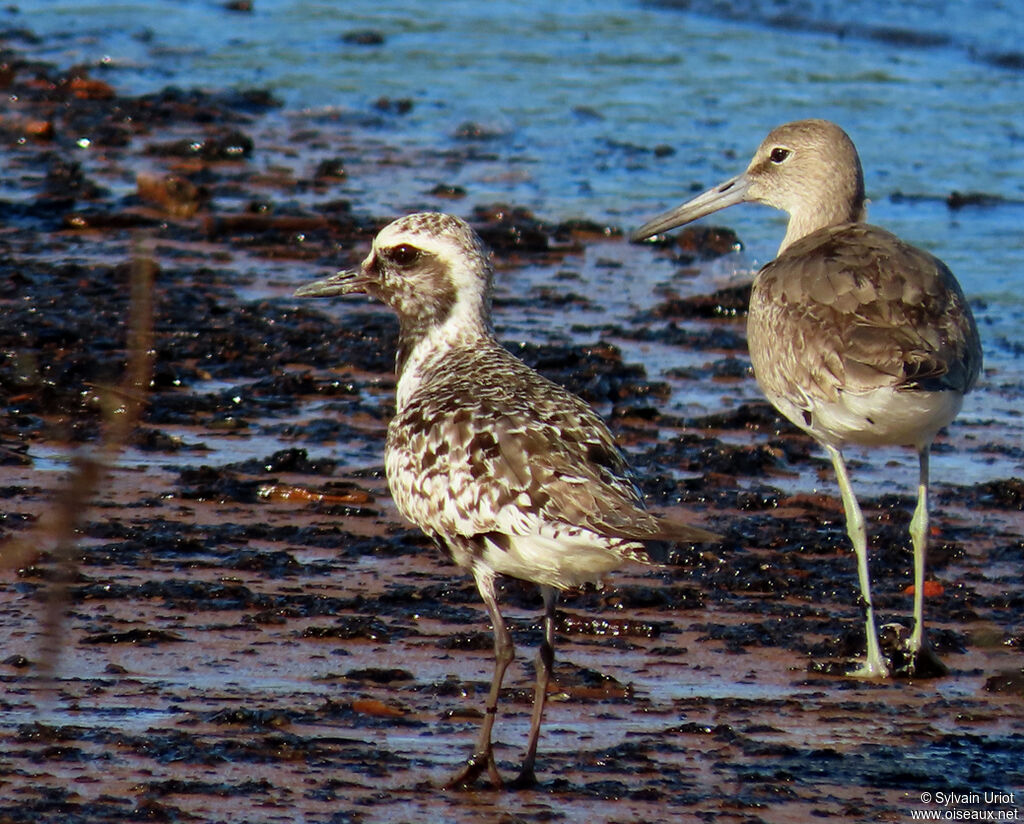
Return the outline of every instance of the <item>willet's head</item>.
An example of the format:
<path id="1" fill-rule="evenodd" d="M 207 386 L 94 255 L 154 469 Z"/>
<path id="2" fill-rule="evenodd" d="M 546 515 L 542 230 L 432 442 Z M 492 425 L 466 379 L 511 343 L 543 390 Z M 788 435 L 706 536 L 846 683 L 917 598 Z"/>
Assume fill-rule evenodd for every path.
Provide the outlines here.
<path id="1" fill-rule="evenodd" d="M 758 148 L 744 172 L 700 194 L 683 204 L 651 220 L 631 235 L 632 240 L 640 240 L 679 226 L 738 203 L 755 201 L 789 213 L 790 221 L 779 253 L 796 240 L 820 228 L 865 219 L 865 205 L 863 175 L 857 151 L 847 134 L 834 123 L 817 118 L 784 124 L 772 130 Z"/>

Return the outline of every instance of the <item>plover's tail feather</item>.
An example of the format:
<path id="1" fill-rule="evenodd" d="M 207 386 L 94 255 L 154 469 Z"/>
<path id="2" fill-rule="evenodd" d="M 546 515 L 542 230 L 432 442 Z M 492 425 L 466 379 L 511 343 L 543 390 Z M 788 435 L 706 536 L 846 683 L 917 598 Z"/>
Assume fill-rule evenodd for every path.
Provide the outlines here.
<path id="1" fill-rule="evenodd" d="M 592 519 L 586 523 L 587 528 L 611 538 L 620 538 L 644 541 L 655 540 L 688 543 L 718 542 L 722 540 L 722 536 L 707 530 L 669 518 L 661 517 L 639 510 L 634 510 L 616 523 L 595 523 Z"/>

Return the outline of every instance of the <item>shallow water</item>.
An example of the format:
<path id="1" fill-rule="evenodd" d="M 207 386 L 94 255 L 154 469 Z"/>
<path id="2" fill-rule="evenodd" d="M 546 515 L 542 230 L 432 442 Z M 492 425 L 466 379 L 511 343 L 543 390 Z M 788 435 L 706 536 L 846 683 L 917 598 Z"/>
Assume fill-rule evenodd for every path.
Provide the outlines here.
<path id="1" fill-rule="evenodd" d="M 502 201 L 528 206 L 546 220 L 588 216 L 627 227 L 740 169 L 767 129 L 788 119 L 813 115 L 834 119 L 847 129 L 861 150 L 873 219 L 947 260 L 979 307 L 988 363 L 1016 384 L 1021 377 L 1017 329 L 1024 318 L 1024 155 L 1022 25 L 1013 3 L 965 2 L 890 4 L 869 0 L 851 3 L 805 2 L 630 2 L 450 2 L 429 6 L 410 0 L 333 3 L 260 0 L 249 15 L 206 1 L 119 3 L 26 1 L 0 15 L 0 25 L 33 29 L 64 59 L 108 66 L 111 81 L 124 91 L 151 91 L 165 86 L 268 87 L 292 109 L 308 109 L 374 127 L 388 143 L 434 154 L 426 169 L 374 175 L 370 187 L 353 178 L 339 188 L 358 209 L 378 215 L 420 207 L 431 181 L 464 186 L 474 202 Z M 737 228 L 755 267 L 771 257 L 782 233 L 783 216 L 752 206 L 714 219 Z M 445 151 L 468 144 L 455 133 L 470 121 L 484 134 L 473 142 L 494 160 L 448 171 L 439 160 Z M 950 210 L 944 200 L 952 192 L 982 192 L 997 199 L 993 205 Z M 382 97 L 413 102 L 406 116 L 379 111 L 372 104 Z M 383 46 L 344 43 L 346 32 L 379 32 Z M 658 146 L 671 148 L 675 154 L 656 156 Z"/>
<path id="2" fill-rule="evenodd" d="M 456 211 L 492 201 L 527 206 L 545 220 L 591 217 L 626 229 L 741 168 L 767 129 L 787 119 L 816 115 L 834 119 L 848 130 L 862 153 L 872 220 L 939 255 L 954 269 L 974 304 L 985 347 L 986 373 L 950 433 L 961 449 L 988 423 L 1006 428 L 1010 441 L 1023 434 L 1018 408 L 1024 377 L 1019 331 L 1024 315 L 1024 147 L 1024 59 L 1018 48 L 1022 27 L 1013 4 L 968 2 L 889 4 L 868 0 L 837 4 L 816 0 L 780 0 L 767 6 L 747 0 L 636 2 L 450 2 L 427 7 L 412 0 L 336 3 L 262 0 L 247 14 L 204 1 L 112 3 L 28 1 L 0 14 L 0 24 L 40 33 L 44 56 L 105 67 L 105 75 L 124 93 L 153 91 L 171 85 L 216 89 L 264 86 L 285 102 L 284 112 L 270 115 L 263 139 L 275 145 L 257 161 L 269 167 L 287 154 L 294 112 L 318 121 L 343 144 L 349 130 L 380 138 L 379 158 L 345 158 L 349 173 L 327 196 L 348 198 L 359 212 L 383 216 L 425 207 Z M 505 339 L 538 340 L 572 327 L 600 326 L 653 306 L 662 290 L 707 290 L 750 274 L 775 253 L 785 216 L 762 207 L 746 207 L 710 219 L 736 228 L 746 249 L 704 268 L 693 281 L 680 280 L 671 261 L 621 244 L 594 245 L 569 265 L 578 281 L 566 285 L 594 302 L 550 311 L 499 307 L 496 320 Z M 1022 472 L 1014 457 L 956 459 L 959 451 L 937 456 L 935 477 L 959 475 L 968 483 Z M 737 394 L 711 384 L 706 394 L 675 394 L 668 406 L 678 414 L 697 415 L 756 397 L 749 382 Z M 654 378 L 705 355 L 615 341 Z M 292 266 L 256 260 L 248 290 L 254 296 L 287 294 L 296 275 Z M 514 298 L 552 277 L 550 266 L 499 272 L 499 293 Z M 945 199 L 952 191 L 985 193 L 988 204 L 951 209 Z M 466 201 L 439 201 L 427 194 L 438 182 L 465 188 Z M 380 46 L 345 43 L 345 34 L 370 31 L 381 37 Z M 382 98 L 411 101 L 404 115 L 374 105 Z M 867 479 L 878 492 L 889 478 Z M 798 489 L 817 486 L 811 478 L 796 481 Z M 472 164 L 453 159 L 469 152 Z"/>

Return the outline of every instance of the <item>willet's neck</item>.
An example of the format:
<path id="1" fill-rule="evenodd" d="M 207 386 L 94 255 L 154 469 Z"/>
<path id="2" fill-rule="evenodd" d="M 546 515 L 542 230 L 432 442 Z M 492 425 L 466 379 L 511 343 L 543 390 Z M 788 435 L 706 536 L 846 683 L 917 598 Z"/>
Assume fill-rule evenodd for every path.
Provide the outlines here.
<path id="1" fill-rule="evenodd" d="M 856 180 L 845 184 L 835 182 L 820 190 L 819 195 L 794 204 L 787 210 L 790 216 L 785 236 L 778 250 L 778 255 L 796 241 L 820 229 L 845 223 L 862 222 L 866 221 L 867 209 L 862 179 L 858 174 Z"/>
<path id="2" fill-rule="evenodd" d="M 843 209 L 823 210 L 808 209 L 792 213 L 788 223 L 786 234 L 778 250 L 777 256 L 782 254 L 785 249 L 793 243 L 819 229 L 846 223 L 862 222 L 866 220 L 866 205 L 862 199 L 860 206 L 856 208 L 852 206 Z"/>

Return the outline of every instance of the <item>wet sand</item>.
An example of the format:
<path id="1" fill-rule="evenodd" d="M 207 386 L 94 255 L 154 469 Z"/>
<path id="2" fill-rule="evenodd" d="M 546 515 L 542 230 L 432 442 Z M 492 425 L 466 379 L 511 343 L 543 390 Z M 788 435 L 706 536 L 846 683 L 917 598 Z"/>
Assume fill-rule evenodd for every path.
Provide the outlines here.
<path id="1" fill-rule="evenodd" d="M 699 821 L 910 820 L 912 810 L 971 806 L 921 801 L 922 793 L 1018 792 L 1014 802 L 981 806 L 1019 811 L 1024 802 L 1024 538 L 1024 483 L 1012 477 L 971 484 L 936 476 L 928 612 L 933 642 L 953 672 L 945 677 L 870 684 L 840 674 L 862 643 L 854 564 L 826 460 L 760 401 L 748 372 L 743 329 L 744 288 L 658 300 L 652 312 L 616 316 L 586 289 L 587 264 L 627 277 L 652 251 L 626 244 L 620 230 L 583 221 L 562 225 L 442 187 L 419 196 L 423 205 L 468 215 L 495 252 L 501 282 L 533 284 L 526 294 L 499 288 L 496 318 L 515 352 L 601 409 L 633 459 L 652 508 L 691 517 L 727 536 L 719 547 L 663 547 L 663 567 L 625 569 L 602 590 L 570 594 L 562 603 L 553 686 L 533 791 L 445 793 L 436 789 L 471 751 L 492 667 L 490 630 L 472 583 L 397 515 L 385 491 L 380 458 L 392 403 L 394 318 L 364 302 L 296 302 L 293 287 L 360 258 L 375 229 L 390 219 L 331 196 L 332 185 L 351 175 L 421 173 L 426 157 L 405 157 L 362 126 L 282 115 L 269 94 L 171 92 L 131 99 L 84 71 L 41 64 L 9 58 L 3 135 L 21 177 L 6 182 L 0 298 L 3 398 L 0 540 L 29 550 L 0 580 L 1 698 L 0 821 Z M 74 550 L 53 681 L 46 679 L 45 601 L 66 565 L 52 538 L 75 454 L 88 453 L 103 435 L 107 390 L 125 371 L 132 254 L 156 261 L 155 366 L 144 415 L 86 510 Z M 872 570 L 882 624 L 909 616 L 911 489 L 863 498 L 872 536 Z M 508 580 L 501 589 L 519 648 L 496 728 L 498 759 L 512 776 L 528 729 L 539 600 L 533 588 Z M 698 232 L 656 253 L 692 270 L 734 248 L 734 235 Z M 1020 451 L 995 425 L 942 439 L 937 450 L 967 450 L 980 462 Z M 647 349 L 678 356 L 681 366 L 667 383 L 632 357 Z M 738 398 L 711 414 L 673 414 L 670 397 Z M 580 343 L 522 331 L 567 316 Z M 853 471 L 895 477 L 896 452 Z M 437 169 L 479 162 L 471 146 Z M 794 478 L 820 477 L 822 492 L 807 492 Z M 95 150 L 85 159 L 73 147 L 86 133 Z"/>

